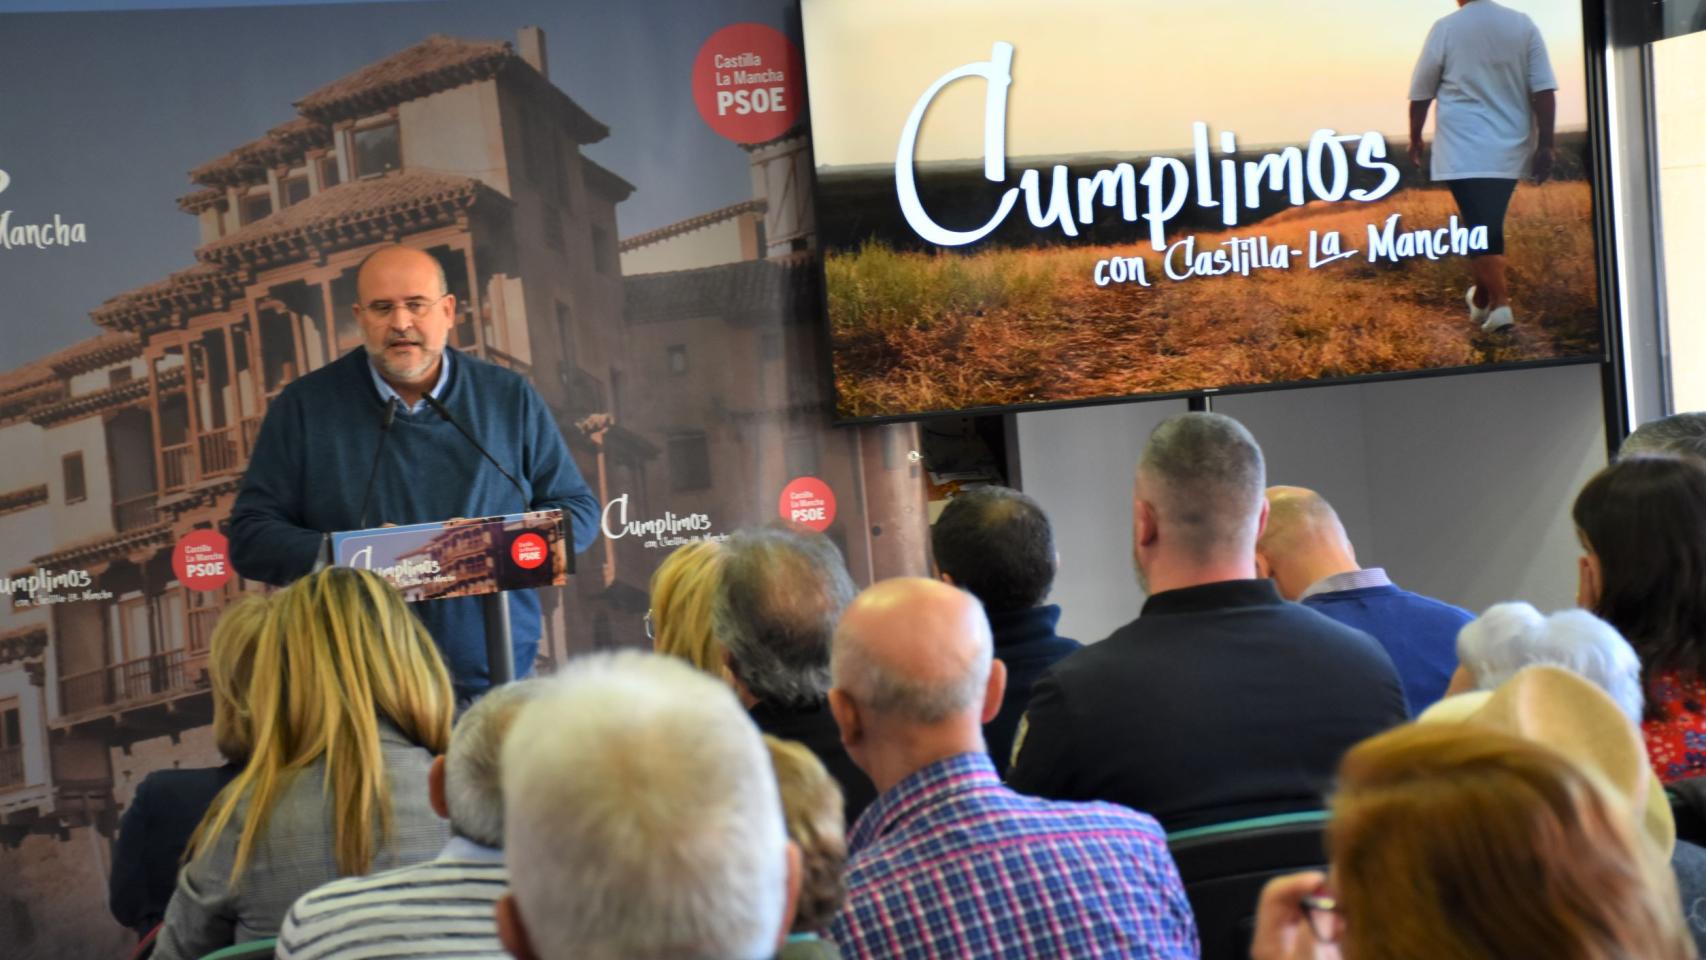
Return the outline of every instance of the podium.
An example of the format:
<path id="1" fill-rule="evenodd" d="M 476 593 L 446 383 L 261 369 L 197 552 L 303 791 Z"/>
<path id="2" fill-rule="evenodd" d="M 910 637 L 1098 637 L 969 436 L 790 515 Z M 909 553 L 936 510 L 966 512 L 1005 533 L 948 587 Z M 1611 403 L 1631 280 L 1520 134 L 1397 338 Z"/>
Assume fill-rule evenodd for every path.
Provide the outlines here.
<path id="1" fill-rule="evenodd" d="M 476 596 L 483 598 L 488 672 L 493 686 L 515 679 L 509 605 L 504 595 L 508 591 L 565 585 L 572 570 L 572 551 L 568 548 L 562 511 L 548 510 L 339 532 L 328 535 L 329 564 L 371 570 L 399 590 L 408 602 Z"/>

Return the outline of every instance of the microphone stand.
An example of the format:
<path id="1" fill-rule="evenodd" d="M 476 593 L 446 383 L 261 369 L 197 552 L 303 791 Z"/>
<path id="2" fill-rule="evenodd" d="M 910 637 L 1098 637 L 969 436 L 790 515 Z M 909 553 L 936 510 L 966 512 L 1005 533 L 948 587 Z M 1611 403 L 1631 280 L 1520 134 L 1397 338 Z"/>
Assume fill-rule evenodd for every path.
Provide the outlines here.
<path id="1" fill-rule="evenodd" d="M 512 637 L 511 610 L 504 592 L 494 592 L 482 596 L 489 684 L 495 687 L 513 681 L 516 675 Z M 524 513 L 530 506 L 530 502 L 519 481 L 500 464 L 442 402 L 429 393 L 422 396 L 433 410 L 449 423 L 493 466 L 513 485 L 521 499 Z"/>
<path id="2" fill-rule="evenodd" d="M 380 426 L 381 432 L 364 491 L 358 529 L 367 529 L 371 497 L 387 439 L 400 405 L 400 401 L 395 396 L 387 402 Z"/>

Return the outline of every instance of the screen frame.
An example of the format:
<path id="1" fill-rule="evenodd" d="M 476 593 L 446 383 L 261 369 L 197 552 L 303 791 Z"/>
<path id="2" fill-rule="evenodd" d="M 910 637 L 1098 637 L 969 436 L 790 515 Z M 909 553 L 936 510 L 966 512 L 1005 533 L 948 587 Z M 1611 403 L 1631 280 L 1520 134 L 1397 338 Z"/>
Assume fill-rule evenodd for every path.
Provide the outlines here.
<path id="1" fill-rule="evenodd" d="M 825 251 L 820 241 L 816 254 L 818 354 L 817 365 L 823 378 L 832 426 L 847 427 L 916 423 L 951 417 L 974 417 L 1121 404 L 1186 400 L 1200 403 L 1211 398 L 1293 390 L 1594 364 L 1602 367 L 1608 436 L 1615 420 L 1620 424 L 1627 419 L 1617 398 L 1623 349 L 1616 255 L 1617 236 L 1612 183 L 1612 145 L 1609 140 L 1607 108 L 1608 5 L 1599 0 L 1580 0 L 1587 121 L 1586 161 L 1593 204 L 1595 279 L 1600 325 L 1599 354 L 1363 374 L 1317 379 L 1230 385 L 1161 392 L 1114 395 L 1014 404 L 1001 404 L 851 417 L 842 415 L 834 363 L 834 336 L 829 314 Z M 812 0 L 803 0 L 799 6 L 802 57 L 809 63 L 810 54 L 805 26 Z M 814 209 L 822 209 L 818 167 L 814 161 L 809 170 Z M 809 112 L 805 127 L 809 135 L 813 128 L 808 69 L 802 80 Z M 847 0 L 814 0 L 818 3 L 843 2 Z"/>

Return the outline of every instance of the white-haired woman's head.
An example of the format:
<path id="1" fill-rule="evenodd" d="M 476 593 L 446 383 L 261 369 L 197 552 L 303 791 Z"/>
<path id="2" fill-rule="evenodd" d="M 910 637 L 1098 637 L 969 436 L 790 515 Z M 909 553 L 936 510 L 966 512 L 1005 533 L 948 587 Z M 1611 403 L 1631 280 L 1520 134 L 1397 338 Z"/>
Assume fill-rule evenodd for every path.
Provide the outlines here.
<path id="1" fill-rule="evenodd" d="M 1644 711 L 1639 659 L 1631 646 L 1609 623 L 1582 609 L 1568 609 L 1545 616 L 1526 602 L 1497 603 L 1461 630 L 1456 641 L 1462 676 L 1453 688 L 1492 690 L 1523 668 L 1542 663 L 1571 670 L 1607 692 L 1634 724 L 1640 722 Z"/>

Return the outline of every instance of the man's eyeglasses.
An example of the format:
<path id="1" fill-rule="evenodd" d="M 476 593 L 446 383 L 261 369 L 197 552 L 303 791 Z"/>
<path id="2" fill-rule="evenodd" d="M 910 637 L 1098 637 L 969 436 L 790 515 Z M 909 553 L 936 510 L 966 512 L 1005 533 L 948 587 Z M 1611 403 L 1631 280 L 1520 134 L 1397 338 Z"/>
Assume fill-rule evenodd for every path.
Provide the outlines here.
<path id="1" fill-rule="evenodd" d="M 1344 917 L 1340 906 L 1334 897 L 1323 895 L 1310 895 L 1302 898 L 1300 902 L 1317 942 L 1329 944 L 1337 943 L 1342 936 L 1344 928 Z"/>
<path id="2" fill-rule="evenodd" d="M 450 294 L 446 293 L 430 299 L 418 297 L 409 298 L 400 302 L 380 300 L 363 305 L 357 305 L 358 309 L 382 319 L 388 319 L 399 309 L 406 311 L 411 317 L 418 318 L 424 316 L 426 312 Z"/>

